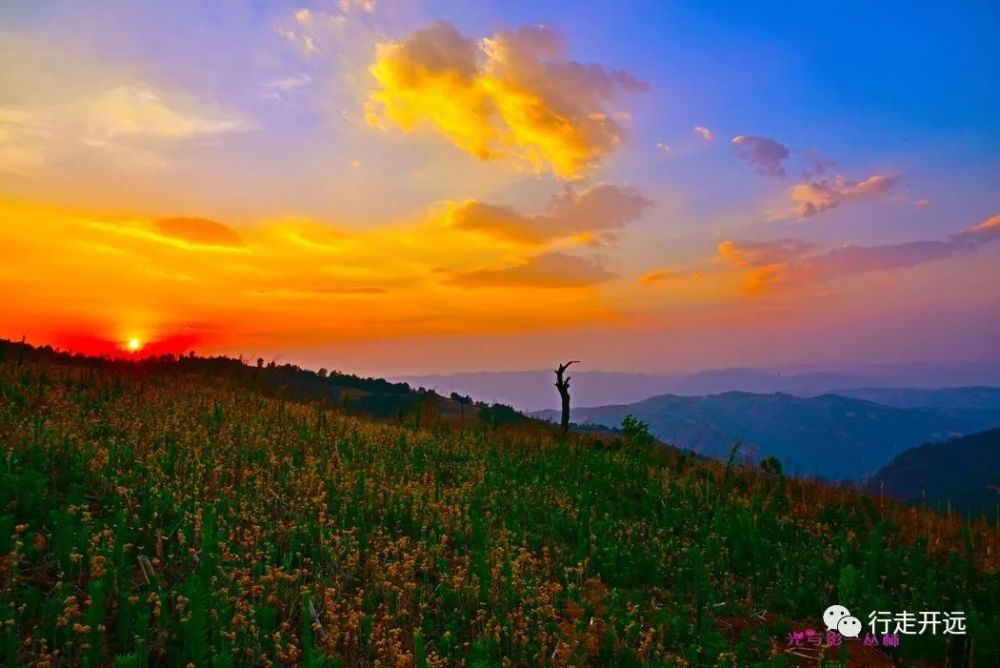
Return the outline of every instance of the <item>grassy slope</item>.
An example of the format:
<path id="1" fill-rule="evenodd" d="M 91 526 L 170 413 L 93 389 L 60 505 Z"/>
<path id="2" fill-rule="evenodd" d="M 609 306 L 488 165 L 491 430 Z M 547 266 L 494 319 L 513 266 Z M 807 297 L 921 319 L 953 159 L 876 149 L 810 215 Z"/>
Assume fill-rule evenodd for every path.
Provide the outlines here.
<path id="1" fill-rule="evenodd" d="M 428 412 L 387 423 L 354 417 L 337 408 L 265 397 L 248 378 L 6 359 L 0 370 L 0 664 L 52 657 L 71 664 L 121 664 L 268 665 L 270 661 L 314 665 L 494 665 L 506 656 L 515 664 L 788 665 L 782 640 L 789 629 L 818 625 L 821 610 L 836 600 L 858 609 L 965 609 L 981 665 L 1000 664 L 996 533 L 987 527 L 879 502 L 861 494 L 704 462 L 665 448 L 631 448 L 578 437 L 565 444 L 531 423 L 493 430 L 432 423 Z M 946 650 L 944 638 L 906 638 L 895 656 L 939 664 Z"/>

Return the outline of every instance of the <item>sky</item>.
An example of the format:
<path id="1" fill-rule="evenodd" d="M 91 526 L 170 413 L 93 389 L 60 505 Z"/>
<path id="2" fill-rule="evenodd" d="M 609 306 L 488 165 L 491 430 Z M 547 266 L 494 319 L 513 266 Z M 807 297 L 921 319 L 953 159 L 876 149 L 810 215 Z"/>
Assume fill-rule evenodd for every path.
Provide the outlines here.
<path id="1" fill-rule="evenodd" d="M 419 2 L 408 0 L 110 2 L 17 2 L 0 4 L 0 336 L 95 354 L 226 353 L 376 375 L 546 368 L 568 356 L 590 369 L 681 371 L 732 366 L 1000 360 L 1000 247 L 1000 7 L 994 2 L 861 4 L 653 2 Z"/>

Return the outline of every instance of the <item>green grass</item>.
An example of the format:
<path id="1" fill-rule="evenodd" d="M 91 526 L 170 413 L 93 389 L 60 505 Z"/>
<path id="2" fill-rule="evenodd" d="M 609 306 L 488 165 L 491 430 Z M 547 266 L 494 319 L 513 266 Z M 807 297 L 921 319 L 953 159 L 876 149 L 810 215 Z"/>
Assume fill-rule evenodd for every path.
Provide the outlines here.
<path id="1" fill-rule="evenodd" d="M 985 526 L 890 504 L 854 492 L 698 459 L 671 449 L 574 436 L 563 442 L 538 425 L 462 428 L 425 414 L 380 422 L 346 414 L 341 408 L 265 397 L 241 378 L 7 359 L 0 369 L 0 665 L 50 660 L 50 665 L 374 665 L 620 665 L 794 665 L 783 644 L 788 630 L 820 627 L 823 608 L 837 601 L 854 610 L 965 610 L 979 665 L 1000 665 L 1000 590 L 995 563 L 997 532 Z M 912 636 L 887 653 L 903 663 L 943 664 L 948 637 Z"/>

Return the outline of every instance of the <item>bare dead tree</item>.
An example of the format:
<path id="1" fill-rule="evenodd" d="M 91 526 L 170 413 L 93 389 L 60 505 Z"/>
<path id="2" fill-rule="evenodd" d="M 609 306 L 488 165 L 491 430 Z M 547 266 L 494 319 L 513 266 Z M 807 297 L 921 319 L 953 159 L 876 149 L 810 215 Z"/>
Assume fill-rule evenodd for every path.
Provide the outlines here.
<path id="1" fill-rule="evenodd" d="M 571 377 L 563 375 L 571 365 L 580 361 L 574 360 L 559 365 L 555 371 L 556 377 L 555 386 L 559 392 L 561 399 L 561 418 L 560 429 L 563 436 L 567 434 L 569 428 L 570 408 L 570 399 L 569 388 Z"/>

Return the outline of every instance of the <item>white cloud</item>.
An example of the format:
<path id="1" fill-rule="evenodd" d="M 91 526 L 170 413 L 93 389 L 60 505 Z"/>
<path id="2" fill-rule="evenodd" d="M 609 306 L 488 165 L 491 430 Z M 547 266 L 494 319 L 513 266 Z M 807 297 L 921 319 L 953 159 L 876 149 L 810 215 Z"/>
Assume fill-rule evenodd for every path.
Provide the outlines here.
<path id="1" fill-rule="evenodd" d="M 67 119 L 75 120 L 100 136 L 112 138 L 124 135 L 141 135 L 180 139 L 198 136 L 253 130 L 257 125 L 241 115 L 223 112 L 188 96 L 177 96 L 176 101 L 169 101 L 157 90 L 146 84 L 128 84 L 101 91 L 94 98 L 68 110 Z"/>

